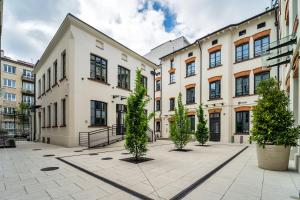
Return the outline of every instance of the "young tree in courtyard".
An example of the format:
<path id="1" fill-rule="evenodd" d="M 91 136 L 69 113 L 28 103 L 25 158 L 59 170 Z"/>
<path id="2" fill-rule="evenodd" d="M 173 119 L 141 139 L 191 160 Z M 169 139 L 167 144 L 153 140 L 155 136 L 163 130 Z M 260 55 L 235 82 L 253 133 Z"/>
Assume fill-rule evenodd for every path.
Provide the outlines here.
<path id="1" fill-rule="evenodd" d="M 182 102 L 182 95 L 180 92 L 178 98 L 177 108 L 175 108 L 175 113 L 174 120 L 170 125 L 170 136 L 175 145 L 178 150 L 182 150 L 189 141 L 190 141 L 192 132 L 190 129 L 190 123 L 188 118 L 187 111 L 184 107 L 183 103 Z"/>
<path id="2" fill-rule="evenodd" d="M 198 123 L 196 133 L 195 131 L 195 136 L 198 142 L 202 145 L 204 145 L 208 140 L 209 135 L 208 134 L 208 128 L 206 127 L 207 121 L 204 116 L 204 112 L 203 111 L 202 106 L 201 104 L 197 110 Z"/>
<path id="3" fill-rule="evenodd" d="M 153 113 L 148 116 L 145 111 L 145 107 L 147 103 L 151 100 L 146 96 L 147 92 L 145 87 L 141 82 L 142 79 L 141 70 L 138 69 L 136 73 L 135 87 L 134 90 L 128 98 L 127 101 L 127 112 L 125 116 L 126 137 L 125 140 L 125 147 L 134 157 L 137 160 L 144 155 L 147 151 L 147 147 L 148 137 L 147 133 L 148 125 L 149 120 L 153 117 Z"/>

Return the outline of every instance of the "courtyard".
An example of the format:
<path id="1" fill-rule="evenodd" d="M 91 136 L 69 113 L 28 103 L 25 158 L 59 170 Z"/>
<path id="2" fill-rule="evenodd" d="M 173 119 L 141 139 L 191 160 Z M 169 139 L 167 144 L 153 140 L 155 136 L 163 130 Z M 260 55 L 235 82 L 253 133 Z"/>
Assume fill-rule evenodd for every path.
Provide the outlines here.
<path id="1" fill-rule="evenodd" d="M 199 146 L 193 141 L 186 146 L 187 152 L 174 151 L 174 146 L 169 140 L 160 140 L 149 145 L 149 150 L 146 157 L 152 159 L 137 164 L 120 160 L 131 156 L 124 150 L 123 142 L 116 143 L 104 148 L 85 150 L 79 147 L 73 148 L 66 148 L 47 144 L 27 142 L 18 142 L 17 148 L 7 149 L 1 149 L 0 154 L 0 199 L 11 200 L 40 200 L 44 199 L 67 200 L 76 200 L 83 199 L 87 200 L 98 199 L 200 199 L 210 200 L 221 199 L 235 200 L 248 199 L 299 199 L 300 175 L 291 169 L 286 172 L 277 172 L 258 169 L 256 161 L 255 145 L 245 145 L 208 143 L 208 146 Z M 47 167 L 59 167 L 52 171 L 40 171 Z M 211 171 L 215 171 L 211 176 L 206 177 Z M 195 182 L 199 183 L 191 187 Z M 221 168 L 216 170 L 217 166 Z M 223 164 L 228 161 L 227 165 Z"/>

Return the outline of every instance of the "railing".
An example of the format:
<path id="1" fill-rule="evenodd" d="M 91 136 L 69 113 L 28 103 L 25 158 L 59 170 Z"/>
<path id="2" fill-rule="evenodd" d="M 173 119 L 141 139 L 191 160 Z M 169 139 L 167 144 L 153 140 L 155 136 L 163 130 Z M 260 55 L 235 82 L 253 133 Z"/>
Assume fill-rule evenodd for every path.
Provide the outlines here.
<path id="1" fill-rule="evenodd" d="M 30 75 L 23 74 L 22 77 L 23 80 L 34 81 L 34 76 L 30 76 Z"/>

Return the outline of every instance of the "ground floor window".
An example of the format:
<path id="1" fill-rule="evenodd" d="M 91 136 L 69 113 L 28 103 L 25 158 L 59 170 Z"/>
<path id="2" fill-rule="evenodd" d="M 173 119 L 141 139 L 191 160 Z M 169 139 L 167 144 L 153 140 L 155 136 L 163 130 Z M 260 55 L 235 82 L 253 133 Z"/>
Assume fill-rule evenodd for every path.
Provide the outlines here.
<path id="1" fill-rule="evenodd" d="M 190 130 L 193 131 L 195 130 L 195 115 L 190 115 L 189 117 L 188 115 L 190 126 Z"/>
<path id="2" fill-rule="evenodd" d="M 156 132 L 160 132 L 161 126 L 161 125 L 160 121 L 156 121 Z"/>
<path id="3" fill-rule="evenodd" d="M 236 133 L 241 134 L 249 134 L 249 111 L 239 111 L 241 112 L 236 112 Z"/>
<path id="4" fill-rule="evenodd" d="M 62 126 L 66 126 L 66 99 L 62 99 Z"/>
<path id="5" fill-rule="evenodd" d="M 91 102 L 91 125 L 104 126 L 108 125 L 107 124 L 107 103 L 99 101 L 95 101 L 93 99 Z"/>

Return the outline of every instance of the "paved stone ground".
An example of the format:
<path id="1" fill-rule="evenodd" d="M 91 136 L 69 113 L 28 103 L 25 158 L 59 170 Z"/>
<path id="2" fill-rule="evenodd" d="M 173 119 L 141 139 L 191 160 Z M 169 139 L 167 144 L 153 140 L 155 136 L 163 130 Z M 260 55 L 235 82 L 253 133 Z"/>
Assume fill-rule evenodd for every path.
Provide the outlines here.
<path id="1" fill-rule="evenodd" d="M 82 199 L 86 200 L 99 199 L 138 199 L 110 185 L 88 175 L 58 160 L 54 157 L 42 157 L 46 154 L 54 154 L 58 157 L 76 155 L 81 156 L 64 157 L 89 169 L 102 175 L 101 170 L 105 170 L 107 176 L 113 180 L 117 178 L 121 183 L 138 191 L 151 192 L 150 198 L 160 199 L 168 198 L 176 192 L 181 190 L 185 186 L 191 183 L 217 164 L 218 164 L 243 147 L 236 145 L 213 145 L 209 147 L 198 147 L 192 143 L 187 147 L 195 150 L 188 152 L 169 152 L 174 146 L 167 141 L 160 141 L 150 147 L 149 157 L 155 158 L 155 160 L 137 165 L 117 160 L 129 156 L 124 154 L 122 142 L 103 149 L 89 150 L 81 152 L 73 152 L 81 148 L 64 148 L 45 144 L 24 142 L 14 149 L 0 149 L 0 199 L 19 200 L 41 200 L 45 199 L 66 200 L 77 200 Z M 207 200 L 222 199 L 242 200 L 247 199 L 296 199 L 300 188 L 300 175 L 293 172 L 273 172 L 257 169 L 255 151 L 254 147 L 250 147 L 204 183 L 191 192 L 185 199 L 203 199 Z M 48 172 L 40 172 L 41 167 L 58 166 L 59 170 Z M 185 175 L 178 182 L 173 180 L 181 175 Z M 98 151 L 99 155 L 82 155 Z M 104 157 L 113 157 L 113 160 L 100 160 Z M 32 151 L 36 148 L 42 148 L 38 151 Z M 162 174 L 161 170 L 166 172 Z M 193 170 L 198 167 L 197 171 Z"/>

